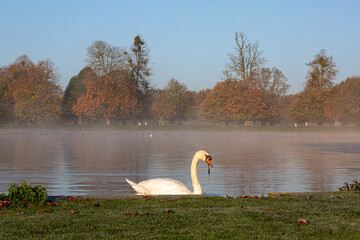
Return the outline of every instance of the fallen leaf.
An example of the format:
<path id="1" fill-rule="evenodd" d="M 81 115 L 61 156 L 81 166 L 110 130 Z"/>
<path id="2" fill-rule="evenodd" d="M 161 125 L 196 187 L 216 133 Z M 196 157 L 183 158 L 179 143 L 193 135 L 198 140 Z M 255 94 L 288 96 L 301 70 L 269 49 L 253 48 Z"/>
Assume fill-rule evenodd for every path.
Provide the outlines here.
<path id="1" fill-rule="evenodd" d="M 335 198 L 340 199 L 344 199 L 344 197 L 342 196 L 338 196 Z"/>
<path id="2" fill-rule="evenodd" d="M 308 222 L 304 219 L 300 219 L 297 221 L 299 225 L 306 225 L 307 223 Z"/>
<path id="3" fill-rule="evenodd" d="M 146 201 L 150 200 L 152 198 L 149 196 L 143 196 L 143 197 L 145 200 Z"/>
<path id="4" fill-rule="evenodd" d="M 78 214 L 80 212 L 73 210 L 71 210 L 71 214 Z"/>
<path id="5" fill-rule="evenodd" d="M 5 212 L 1 212 L 2 215 L 6 213 Z"/>
<path id="6" fill-rule="evenodd" d="M 92 203 L 88 201 L 84 201 L 84 203 L 91 205 Z"/>
<path id="7" fill-rule="evenodd" d="M 66 200 L 71 201 L 73 200 L 74 201 L 78 199 L 75 197 L 70 197 Z"/>
<path id="8" fill-rule="evenodd" d="M 227 198 L 232 199 L 234 198 L 228 195 L 226 195 Z"/>
<path id="9" fill-rule="evenodd" d="M 15 213 L 15 217 L 16 216 L 24 215 L 26 213 L 22 211 L 19 213 Z"/>
<path id="10" fill-rule="evenodd" d="M 32 207 L 34 205 L 32 204 L 27 204 L 26 207 Z"/>
<path id="11" fill-rule="evenodd" d="M 54 202 L 50 203 L 51 202 L 47 202 L 47 205 L 52 206 L 58 206 L 58 204 Z"/>
<path id="12" fill-rule="evenodd" d="M 4 201 L 0 203 L 1 204 L 0 207 L 6 207 L 10 205 L 11 203 L 11 201 Z"/>
<path id="13" fill-rule="evenodd" d="M 174 213 L 176 212 L 170 209 L 167 209 L 163 212 L 168 213 Z"/>
<path id="14" fill-rule="evenodd" d="M 268 209 L 268 211 L 274 211 L 276 209 Z"/>
<path id="15" fill-rule="evenodd" d="M 151 213 L 147 212 L 141 214 L 138 212 L 127 212 L 129 213 L 124 213 L 124 215 L 137 215 L 141 216 L 150 215 L 150 214 Z"/>

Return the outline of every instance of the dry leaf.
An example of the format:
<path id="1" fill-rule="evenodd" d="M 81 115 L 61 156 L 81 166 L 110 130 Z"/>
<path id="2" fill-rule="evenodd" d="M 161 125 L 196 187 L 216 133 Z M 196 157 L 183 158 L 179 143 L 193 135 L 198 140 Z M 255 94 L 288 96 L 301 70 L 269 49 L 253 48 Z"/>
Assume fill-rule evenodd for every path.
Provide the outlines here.
<path id="1" fill-rule="evenodd" d="M 15 213 L 15 217 L 16 216 L 24 215 L 26 213 L 22 211 L 19 213 Z"/>
<path id="2" fill-rule="evenodd" d="M 163 212 L 168 213 L 174 213 L 176 212 L 170 209 L 167 209 Z"/>
<path id="3" fill-rule="evenodd" d="M 78 214 L 80 212 L 73 210 L 71 210 L 71 214 Z"/>
<path id="4" fill-rule="evenodd" d="M 306 225 L 307 223 L 308 222 L 304 219 L 300 219 L 297 221 L 299 225 Z"/>

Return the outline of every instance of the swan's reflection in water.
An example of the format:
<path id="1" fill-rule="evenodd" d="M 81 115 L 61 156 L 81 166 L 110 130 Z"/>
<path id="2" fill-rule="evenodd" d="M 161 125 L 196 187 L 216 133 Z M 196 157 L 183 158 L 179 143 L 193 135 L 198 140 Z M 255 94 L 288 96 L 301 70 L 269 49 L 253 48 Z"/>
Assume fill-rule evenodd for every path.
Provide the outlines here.
<path id="1" fill-rule="evenodd" d="M 20 183 L 24 181 L 45 186 L 51 195 L 80 195 L 113 196 L 126 195 L 135 193 L 124 178 L 137 182 L 153 178 L 173 178 L 191 188 L 190 167 L 192 157 L 197 150 L 203 149 L 209 152 L 213 158 L 213 167 L 209 176 L 206 164 L 199 164 L 198 173 L 203 192 L 213 195 L 230 195 L 259 194 L 272 192 L 317 191 L 335 190 L 345 182 L 360 176 L 360 134 L 318 134 L 239 132 L 219 132 L 215 134 L 210 132 L 153 132 L 151 139 L 146 132 L 124 131 L 80 131 L 0 130 L 0 192 L 7 192 L 12 182 Z"/>

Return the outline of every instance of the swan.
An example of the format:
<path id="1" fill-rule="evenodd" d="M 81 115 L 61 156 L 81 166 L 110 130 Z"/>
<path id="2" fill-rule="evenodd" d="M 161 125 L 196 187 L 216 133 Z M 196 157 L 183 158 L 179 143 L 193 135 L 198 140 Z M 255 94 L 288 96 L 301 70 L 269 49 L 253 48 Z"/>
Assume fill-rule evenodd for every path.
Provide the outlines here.
<path id="1" fill-rule="evenodd" d="M 190 194 L 198 195 L 202 195 L 202 189 L 199 182 L 197 174 L 197 165 L 200 159 L 201 160 L 205 161 L 209 166 L 213 167 L 211 162 L 212 158 L 206 151 L 202 150 L 196 152 L 193 158 L 191 166 L 191 178 L 193 187 L 193 191 L 189 190 L 184 184 L 178 181 L 173 179 L 163 178 L 152 179 L 141 182 L 137 184 L 127 179 L 125 179 L 132 187 L 137 193 L 137 195 L 192 195 Z"/>

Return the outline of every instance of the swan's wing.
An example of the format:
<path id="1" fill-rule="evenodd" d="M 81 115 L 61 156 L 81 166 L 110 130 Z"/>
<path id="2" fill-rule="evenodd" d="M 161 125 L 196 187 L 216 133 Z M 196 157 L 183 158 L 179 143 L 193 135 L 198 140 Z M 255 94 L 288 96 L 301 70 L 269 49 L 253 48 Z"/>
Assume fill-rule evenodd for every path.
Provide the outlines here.
<path id="1" fill-rule="evenodd" d="M 157 179 L 152 179 L 141 182 L 136 185 L 136 189 L 134 188 L 139 194 L 152 195 L 175 195 L 188 194 L 192 194 L 192 190 L 191 192 L 183 183 L 173 179 L 159 178 Z"/>

